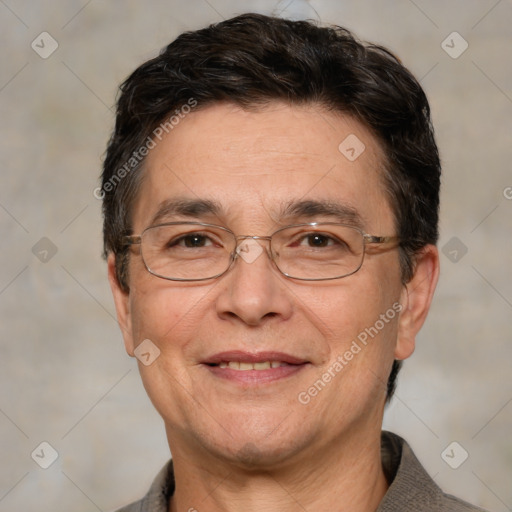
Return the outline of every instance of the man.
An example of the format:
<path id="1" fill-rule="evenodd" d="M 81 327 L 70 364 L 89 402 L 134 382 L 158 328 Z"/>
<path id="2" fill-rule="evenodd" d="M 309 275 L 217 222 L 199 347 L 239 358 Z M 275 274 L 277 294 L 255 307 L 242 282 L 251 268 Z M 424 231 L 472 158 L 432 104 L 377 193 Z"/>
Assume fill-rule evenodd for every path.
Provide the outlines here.
<path id="1" fill-rule="evenodd" d="M 115 128 L 106 153 L 103 176 L 105 254 L 119 322 L 128 354 L 137 357 L 145 389 L 164 421 L 173 460 L 159 474 L 145 498 L 122 511 L 405 511 L 466 511 L 478 509 L 442 492 L 423 469 L 403 439 L 380 431 L 385 403 L 391 398 L 401 361 L 412 355 L 416 336 L 427 315 L 439 273 L 437 242 L 440 166 L 426 95 L 411 74 L 385 48 L 359 43 L 347 30 L 248 14 L 179 37 L 157 57 L 139 67 L 121 87 Z"/>

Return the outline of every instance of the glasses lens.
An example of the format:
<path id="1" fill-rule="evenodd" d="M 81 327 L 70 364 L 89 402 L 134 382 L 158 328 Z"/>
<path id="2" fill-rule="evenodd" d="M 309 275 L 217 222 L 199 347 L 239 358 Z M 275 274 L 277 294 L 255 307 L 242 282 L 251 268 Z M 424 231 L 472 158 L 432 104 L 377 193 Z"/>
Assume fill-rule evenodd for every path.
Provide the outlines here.
<path id="1" fill-rule="evenodd" d="M 152 274 L 166 279 L 191 281 L 211 279 L 224 273 L 233 261 L 233 256 L 237 242 L 233 232 L 219 226 L 195 223 L 172 223 L 147 228 L 142 235 L 141 251 L 143 260 L 147 268 Z M 277 231 L 272 237 L 271 243 L 273 258 L 280 271 L 292 278 L 307 280 L 323 280 L 340 278 L 356 272 L 361 266 L 364 255 L 364 238 L 362 232 L 355 228 L 333 223 L 290 226 Z"/>
<path id="2" fill-rule="evenodd" d="M 142 236 L 142 245 L 141 250 L 144 263 L 150 272 L 160 277 L 177 280 L 199 280 L 213 278 L 223 273 L 230 265 L 232 253 L 236 244 L 233 234 L 221 227 L 190 223 L 170 224 L 152 227 L 145 230 Z"/>
<path id="3" fill-rule="evenodd" d="M 325 223 L 327 224 L 307 225 L 288 227 L 276 232 L 272 240 L 272 245 L 276 264 L 283 273 L 292 278 L 318 280 L 340 278 L 356 272 L 362 264 L 364 253 L 364 240 L 363 235 L 358 229 L 342 225 Z"/>

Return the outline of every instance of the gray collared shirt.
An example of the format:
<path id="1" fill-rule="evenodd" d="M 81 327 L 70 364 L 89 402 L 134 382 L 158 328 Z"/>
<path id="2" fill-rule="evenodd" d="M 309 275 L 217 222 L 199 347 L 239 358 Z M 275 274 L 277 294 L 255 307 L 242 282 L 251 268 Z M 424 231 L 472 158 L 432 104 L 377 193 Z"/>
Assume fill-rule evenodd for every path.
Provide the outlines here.
<path id="1" fill-rule="evenodd" d="M 486 512 L 481 509 L 442 492 L 435 482 L 430 478 L 406 442 L 398 436 L 389 432 L 382 432 L 382 460 L 384 471 L 388 480 L 391 484 L 376 512 Z M 169 461 L 155 478 L 147 494 L 141 500 L 120 509 L 116 512 L 168 512 L 169 500 L 175 489 L 172 461 Z"/>

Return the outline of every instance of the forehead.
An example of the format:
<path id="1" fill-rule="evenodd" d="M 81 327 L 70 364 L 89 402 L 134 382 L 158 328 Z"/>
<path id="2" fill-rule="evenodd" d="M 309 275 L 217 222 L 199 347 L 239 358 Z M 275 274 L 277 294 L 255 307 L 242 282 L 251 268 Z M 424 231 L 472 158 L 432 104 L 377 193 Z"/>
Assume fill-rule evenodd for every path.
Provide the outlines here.
<path id="1" fill-rule="evenodd" d="M 247 111 L 231 104 L 218 104 L 194 111 L 183 118 L 156 145 L 147 156 L 143 171 L 144 176 L 134 210 L 134 231 L 151 225 L 168 204 L 206 203 L 215 205 L 215 213 L 207 208 L 191 208 L 186 215 L 225 223 L 234 222 L 249 222 L 262 225 L 266 219 L 278 223 L 294 211 L 293 205 L 306 202 L 319 203 L 354 212 L 368 230 L 370 225 L 377 229 L 381 226 L 389 231 L 392 226 L 391 212 L 382 182 L 384 155 L 376 139 L 364 125 L 347 115 L 329 112 L 317 105 L 296 106 L 274 103 L 258 111 Z M 182 213 L 171 207 L 166 210 L 170 214 Z"/>

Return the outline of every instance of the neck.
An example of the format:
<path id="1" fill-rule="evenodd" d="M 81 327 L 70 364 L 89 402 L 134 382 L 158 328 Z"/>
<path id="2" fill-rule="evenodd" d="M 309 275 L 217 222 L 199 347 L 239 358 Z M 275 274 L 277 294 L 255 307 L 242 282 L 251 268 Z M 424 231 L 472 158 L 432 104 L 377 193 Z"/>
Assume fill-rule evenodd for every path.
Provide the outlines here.
<path id="1" fill-rule="evenodd" d="M 380 432 L 368 439 L 363 439 L 360 433 L 354 432 L 315 452 L 315 456 L 274 467 L 262 469 L 248 469 L 214 457 L 210 460 L 205 460 L 203 451 L 199 462 L 190 455 L 179 452 L 173 453 L 176 484 L 176 491 L 170 502 L 170 512 L 184 511 L 233 512 L 294 512 L 298 510 L 330 510 L 338 512 L 366 512 L 376 510 L 386 491 L 388 486 L 382 467 L 380 449 Z"/>

